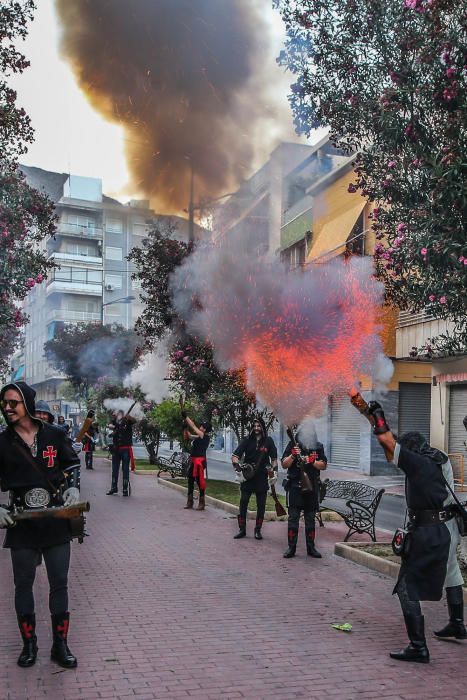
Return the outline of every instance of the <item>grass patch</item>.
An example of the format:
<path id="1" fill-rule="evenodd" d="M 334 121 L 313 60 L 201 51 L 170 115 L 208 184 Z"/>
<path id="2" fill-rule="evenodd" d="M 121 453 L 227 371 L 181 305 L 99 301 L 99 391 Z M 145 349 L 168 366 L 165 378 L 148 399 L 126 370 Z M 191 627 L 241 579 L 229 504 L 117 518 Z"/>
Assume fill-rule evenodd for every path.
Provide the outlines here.
<path id="1" fill-rule="evenodd" d="M 155 464 L 150 464 L 148 460 L 146 459 L 139 458 L 135 458 L 135 465 L 136 469 L 143 470 L 159 470 L 159 466 Z"/>
<path id="2" fill-rule="evenodd" d="M 240 496 L 240 489 L 237 483 L 227 481 L 212 479 L 207 479 L 206 495 L 234 505 L 238 505 Z M 268 494 L 266 505 L 266 510 L 271 511 L 275 511 L 274 499 Z M 249 509 L 253 511 L 256 506 L 256 498 L 254 493 L 250 500 Z M 187 479 L 174 479 L 174 483 L 187 487 Z M 284 496 L 278 494 L 279 500 L 284 507 L 286 504 Z"/>

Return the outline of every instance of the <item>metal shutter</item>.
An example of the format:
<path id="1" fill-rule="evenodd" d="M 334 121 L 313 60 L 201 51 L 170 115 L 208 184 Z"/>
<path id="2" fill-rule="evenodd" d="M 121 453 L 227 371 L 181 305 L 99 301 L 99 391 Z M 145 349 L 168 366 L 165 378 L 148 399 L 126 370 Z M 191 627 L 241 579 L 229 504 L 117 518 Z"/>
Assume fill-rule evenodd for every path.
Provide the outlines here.
<path id="1" fill-rule="evenodd" d="M 449 415 L 449 428 L 448 449 L 449 453 L 458 453 L 466 455 L 466 448 L 464 444 L 467 440 L 467 432 L 463 424 L 463 420 L 467 413 L 467 385 L 450 385 L 450 392 Z"/>
<path id="2" fill-rule="evenodd" d="M 359 421 L 355 420 L 355 410 L 351 405 L 347 394 L 343 393 L 330 398 L 331 416 L 330 462 L 332 466 L 358 468 L 360 465 L 360 428 Z"/>
<path id="3" fill-rule="evenodd" d="M 431 389 L 431 384 L 403 383 L 399 383 L 399 436 L 409 431 L 418 431 L 422 433 L 429 442 L 430 438 Z"/>

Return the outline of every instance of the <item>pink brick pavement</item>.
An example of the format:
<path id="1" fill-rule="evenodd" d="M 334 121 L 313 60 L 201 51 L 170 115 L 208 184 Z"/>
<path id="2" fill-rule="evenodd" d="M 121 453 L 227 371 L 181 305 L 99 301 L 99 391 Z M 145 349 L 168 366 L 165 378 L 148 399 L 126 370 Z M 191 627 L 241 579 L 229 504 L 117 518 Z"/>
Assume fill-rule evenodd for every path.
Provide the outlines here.
<path id="1" fill-rule="evenodd" d="M 20 669 L 15 665 L 20 646 L 12 604 L 12 579 L 8 551 L 0 550 L 0 572 L 2 580 L 0 654 L 0 699 L 5 700 L 128 698 L 172 700 L 248 698 L 253 699 L 326 698 L 384 700 L 464 697 L 467 684 L 466 644 L 429 641 L 433 661 L 428 667 L 390 661 L 386 653 L 406 642 L 397 600 L 391 596 L 392 581 L 332 555 L 334 542 L 342 539 L 343 528 L 333 523 L 318 531 L 318 544 L 324 555 L 322 561 L 305 557 L 303 535 L 299 541 L 299 556 L 292 560 L 282 559 L 286 536 L 286 523 L 265 523 L 263 542 L 254 541 L 249 523 L 249 538 L 234 542 L 235 520 L 211 508 L 202 513 L 183 510 L 183 495 L 156 484 L 154 477 L 134 475 L 132 498 L 104 496 L 110 478 L 107 463 L 100 459 L 95 472 L 83 472 L 83 495 L 93 503 L 88 519 L 90 536 L 83 545 L 73 544 L 70 645 L 80 662 L 76 671 L 63 671 L 49 660 L 50 635 L 46 584 L 43 567 L 39 568 L 36 586 L 39 647 L 39 661 L 32 669 Z M 424 605 L 428 631 L 445 621 L 444 603 Z M 331 629 L 332 622 L 352 622 L 354 632 L 347 634 Z"/>

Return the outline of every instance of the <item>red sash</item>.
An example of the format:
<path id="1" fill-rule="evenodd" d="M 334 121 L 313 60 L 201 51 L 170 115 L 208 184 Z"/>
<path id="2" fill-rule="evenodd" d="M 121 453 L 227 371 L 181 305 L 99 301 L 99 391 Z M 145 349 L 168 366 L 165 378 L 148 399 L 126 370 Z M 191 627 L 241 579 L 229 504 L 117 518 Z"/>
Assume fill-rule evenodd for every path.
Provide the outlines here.
<path id="1" fill-rule="evenodd" d="M 199 478 L 199 488 L 204 491 L 206 487 L 204 470 L 205 466 L 205 457 L 193 457 L 192 455 L 191 460 L 193 467 L 193 478 L 195 479 Z"/>
<path id="2" fill-rule="evenodd" d="M 119 446 L 118 449 L 120 450 L 127 449 L 129 450 L 130 458 L 130 465 L 131 471 L 135 472 L 135 463 L 133 450 L 131 445 L 127 445 L 129 446 Z"/>

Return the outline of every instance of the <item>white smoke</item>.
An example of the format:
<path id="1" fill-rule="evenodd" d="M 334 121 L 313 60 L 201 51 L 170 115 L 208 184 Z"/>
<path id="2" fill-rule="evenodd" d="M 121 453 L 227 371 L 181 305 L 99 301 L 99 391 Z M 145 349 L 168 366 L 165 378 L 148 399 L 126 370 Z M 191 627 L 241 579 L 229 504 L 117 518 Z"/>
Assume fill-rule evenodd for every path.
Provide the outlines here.
<path id="1" fill-rule="evenodd" d="M 122 411 L 125 415 L 131 407 L 134 402 L 134 400 L 130 398 L 122 397 L 118 397 L 114 399 L 105 399 L 103 403 L 105 408 L 110 411 Z M 130 415 L 137 420 L 141 420 L 144 416 L 144 412 L 140 404 L 136 402 L 136 404 L 132 409 Z"/>
<path id="2" fill-rule="evenodd" d="M 123 385 L 130 388 L 139 384 L 144 392 L 146 392 L 148 399 L 159 403 L 168 396 L 169 383 L 166 379 L 168 371 L 168 363 L 167 359 L 168 351 L 168 340 L 163 340 L 154 352 L 146 355 L 138 367 L 129 374 L 124 380 Z"/>

